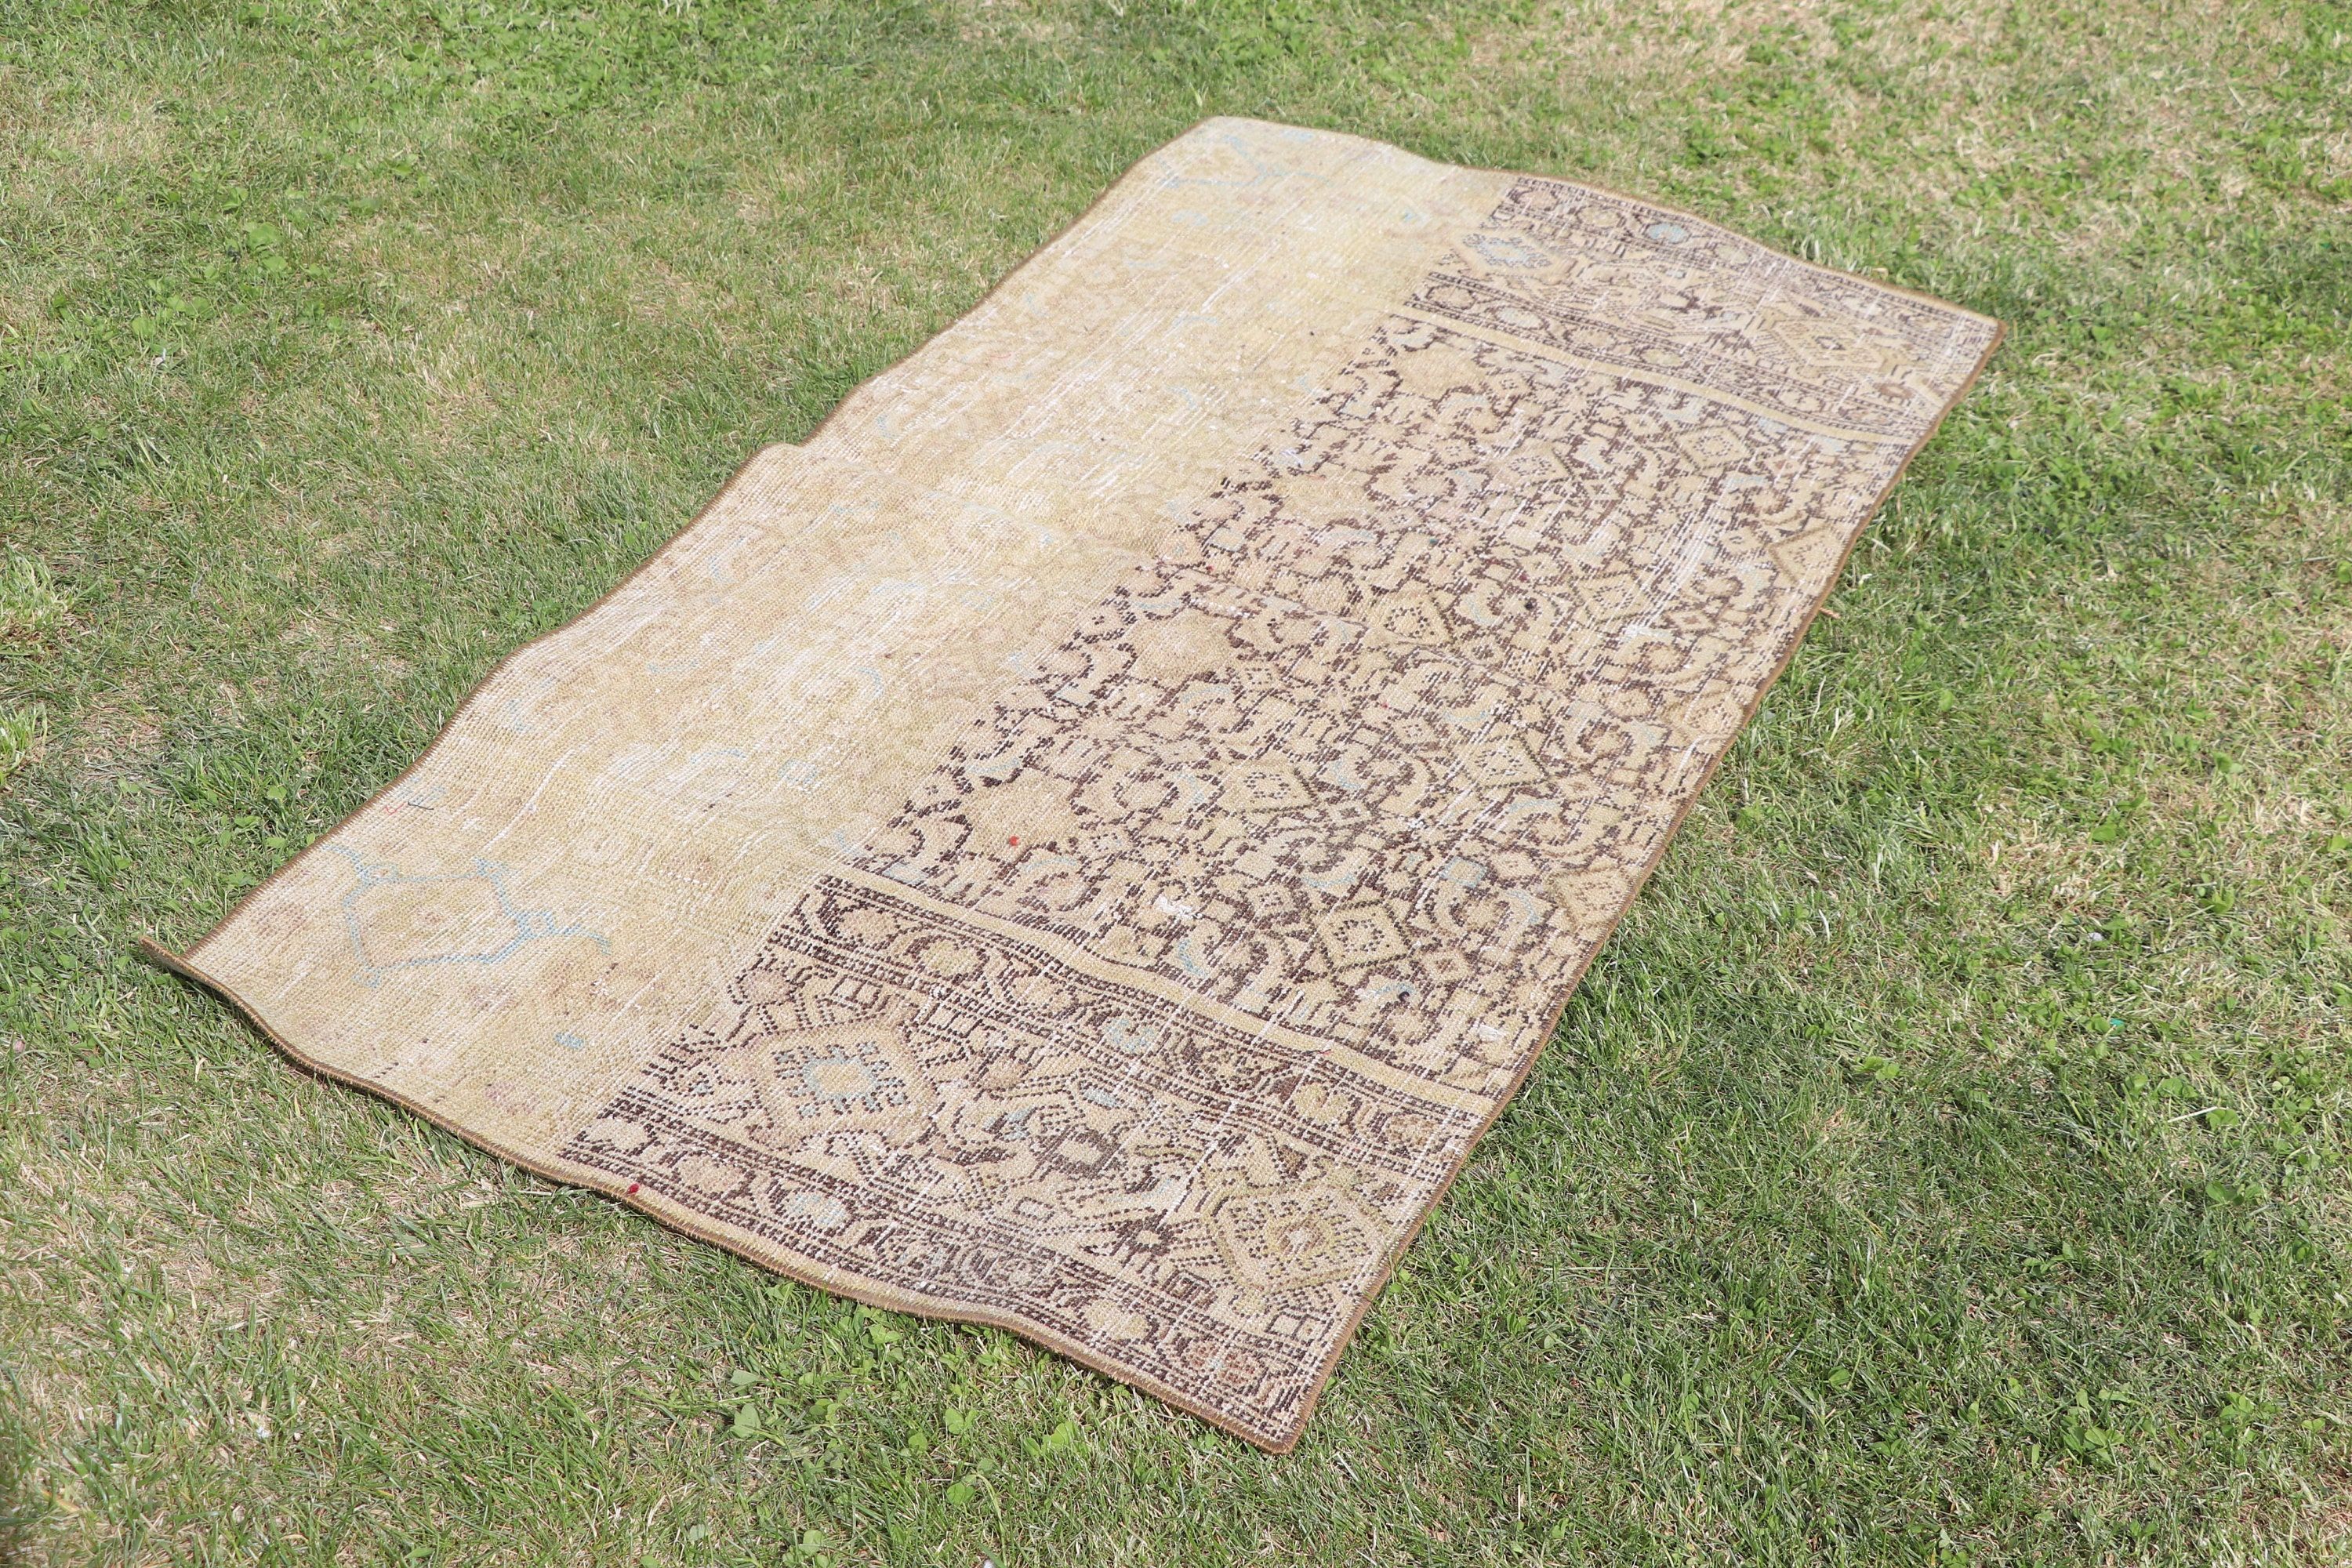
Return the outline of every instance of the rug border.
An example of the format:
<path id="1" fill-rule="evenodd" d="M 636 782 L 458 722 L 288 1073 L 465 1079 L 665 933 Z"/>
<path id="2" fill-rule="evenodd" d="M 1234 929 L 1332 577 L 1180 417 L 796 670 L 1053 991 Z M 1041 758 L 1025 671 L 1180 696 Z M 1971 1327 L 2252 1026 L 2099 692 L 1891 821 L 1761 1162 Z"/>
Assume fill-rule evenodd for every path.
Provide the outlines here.
<path id="1" fill-rule="evenodd" d="M 1916 459 L 1972 390 L 2008 333 L 2000 321 L 1919 290 L 1795 257 L 1692 212 L 1568 176 L 1447 163 L 1353 132 L 1236 116 L 1211 116 L 1150 150 L 959 316 L 905 356 L 857 384 L 797 443 L 769 442 L 756 448 L 684 527 L 575 616 L 515 647 L 484 673 L 408 767 L 241 897 L 184 953 L 142 936 L 136 945 L 141 957 L 220 996 L 291 1062 L 322 1078 L 372 1093 L 482 1150 L 542 1178 L 596 1192 L 670 1228 L 815 1289 L 934 1321 L 971 1323 L 1009 1331 L 1190 1414 L 1272 1455 L 1287 1455 L 1298 1446 L 1345 1352 L 1421 1230 L 1546 1053 L 1586 973 L 1645 887 L 1731 748 L 1718 751 L 1678 809 L 1615 915 L 1563 988 L 1551 1023 L 1456 1160 L 1392 1247 L 1310 1383 L 1287 1434 L 1275 1440 L 1185 1396 L 1137 1368 L 1113 1365 L 1084 1346 L 1031 1322 L 969 1308 L 950 1310 L 864 1282 L 818 1279 L 814 1270 L 781 1265 L 684 1212 L 667 1213 L 623 1189 L 503 1145 L 393 1089 L 310 1057 L 272 1028 L 257 1007 L 196 963 L 194 955 L 314 847 L 356 820 L 422 767 L 493 681 L 524 654 L 593 614 L 686 541 L 762 458 L 777 449 L 798 450 L 824 433 L 858 395 L 947 331 L 980 313 L 1053 247 L 1076 231 L 1142 173 L 1143 160 L 1209 126 L 1226 121 L 1344 136 L 1366 146 L 1398 151 L 1436 166 L 1507 178 L 1552 180 L 1685 218 L 1813 271 L 1919 300 L 1992 329 L 1978 361 L 1906 453 L 1867 509 L 1779 661 L 1745 707 L 1733 738 L 1744 731 L 1787 668 L 1838 584 L 1851 554 Z"/>

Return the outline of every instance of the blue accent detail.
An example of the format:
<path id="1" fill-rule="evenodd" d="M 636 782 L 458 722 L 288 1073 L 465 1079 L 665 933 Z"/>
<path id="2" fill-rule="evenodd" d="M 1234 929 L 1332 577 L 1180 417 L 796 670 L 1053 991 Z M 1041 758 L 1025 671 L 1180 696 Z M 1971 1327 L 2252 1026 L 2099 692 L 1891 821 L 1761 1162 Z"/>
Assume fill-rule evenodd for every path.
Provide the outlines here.
<path id="1" fill-rule="evenodd" d="M 1126 1055 L 1139 1056 L 1159 1044 L 1162 1034 L 1160 1026 L 1129 1016 L 1124 1016 L 1108 1020 L 1102 1027 L 1103 1043 Z"/>
<path id="2" fill-rule="evenodd" d="M 448 964 L 472 963 L 487 967 L 498 965 L 531 942 L 558 937 L 583 936 L 608 952 L 611 945 L 606 937 L 582 926 L 560 924 L 553 911 L 523 910 L 515 905 L 505 888 L 507 867 L 478 858 L 470 871 L 453 875 L 412 877 L 387 864 L 369 864 L 346 846 L 330 844 L 329 848 L 351 863 L 355 883 L 340 900 L 352 952 L 365 985 L 380 985 L 383 974 L 396 971 Z M 512 934 L 493 947 L 475 952 L 429 954 L 379 963 L 368 954 L 361 917 L 361 901 L 372 891 L 382 887 L 448 884 L 478 880 L 487 887 L 501 918 L 512 923 Z"/>
<path id="3" fill-rule="evenodd" d="M 1439 874 L 1443 879 L 1464 888 L 1475 887 L 1485 880 L 1487 875 L 1487 868 L 1481 864 L 1460 857 L 1450 858 Z"/>
<path id="4" fill-rule="evenodd" d="M 842 1056 L 812 1060 L 803 1065 L 802 1074 L 803 1086 L 813 1098 L 835 1101 L 861 1099 L 886 1086 L 872 1066 L 853 1057 Z M 860 1076 L 857 1087 L 828 1089 L 820 1084 L 818 1073 L 826 1068 L 855 1069 Z"/>
<path id="5" fill-rule="evenodd" d="M 1539 247 L 1518 237 L 1474 234 L 1466 241 L 1467 245 L 1490 265 L 1513 269 L 1534 269 L 1551 265 L 1552 258 Z"/>

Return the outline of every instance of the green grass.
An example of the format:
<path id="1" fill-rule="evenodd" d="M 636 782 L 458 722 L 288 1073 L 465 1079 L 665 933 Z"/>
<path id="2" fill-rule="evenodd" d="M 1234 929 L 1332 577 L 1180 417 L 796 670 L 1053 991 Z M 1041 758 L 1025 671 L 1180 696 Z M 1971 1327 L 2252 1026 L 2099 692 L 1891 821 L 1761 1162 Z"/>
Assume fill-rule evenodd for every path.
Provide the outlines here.
<path id="1" fill-rule="evenodd" d="M 909 5 L 542 0 L 0 1 L 0 1563 L 2326 1563 L 2352 1558 L 2352 10 L 2340 4 L 1735 3 Z M 137 936 L 190 942 L 257 879 L 395 774 L 500 654 L 582 609 L 684 521 L 755 445 L 803 437 L 847 389 L 937 331 L 1147 149 L 1214 111 L 1362 131 L 1440 158 L 1565 174 L 1699 210 L 1766 240 L 2000 315 L 2013 335 L 1858 550 L 1836 600 L 1570 1009 L 1559 1037 L 1373 1310 L 1299 1452 L 1277 1460 L 1002 1334 L 855 1311 L 600 1201 L 521 1174 L 364 1096 L 304 1078 L 215 1002 L 131 959 Z"/>

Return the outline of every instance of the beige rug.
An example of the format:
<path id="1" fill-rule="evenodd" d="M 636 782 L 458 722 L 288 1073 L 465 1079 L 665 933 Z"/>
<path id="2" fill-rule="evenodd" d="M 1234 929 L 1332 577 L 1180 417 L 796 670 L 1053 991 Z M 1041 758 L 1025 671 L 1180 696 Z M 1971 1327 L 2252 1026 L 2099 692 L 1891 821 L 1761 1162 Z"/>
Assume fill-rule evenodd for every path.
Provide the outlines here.
<path id="1" fill-rule="evenodd" d="M 807 447 L 760 452 L 692 526 L 593 610 L 502 664 L 414 769 L 268 882 L 174 965 L 226 995 L 301 1062 L 379 1092 L 535 1171 L 593 1187 L 783 1273 L 895 1309 L 1012 1328 L 1269 1448 L 1289 1447 L 1380 1282 L 1550 1035 L 1564 1000 L 1824 596 L 1858 531 L 1993 347 L 1991 321 L 1781 257 L 1685 215 L 1555 180 L 1443 167 L 1351 137 L 1215 120 L 1152 155 L 967 318 L 852 396 Z"/>

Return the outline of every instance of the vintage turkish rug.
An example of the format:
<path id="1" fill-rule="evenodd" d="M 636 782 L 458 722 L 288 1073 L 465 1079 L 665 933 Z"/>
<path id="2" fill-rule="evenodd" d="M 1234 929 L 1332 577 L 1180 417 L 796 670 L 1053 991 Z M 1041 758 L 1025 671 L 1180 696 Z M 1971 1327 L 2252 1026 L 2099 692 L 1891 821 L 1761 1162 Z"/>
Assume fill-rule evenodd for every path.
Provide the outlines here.
<path id="1" fill-rule="evenodd" d="M 889 1308 L 1013 1329 L 1274 1450 L 1291 1447 L 1368 1301 L 1552 1032 L 1565 999 L 1821 604 L 1859 531 L 1993 348 L 1993 321 L 1800 262 L 1682 214 L 1559 180 L 1443 167 L 1349 137 L 1215 120 L 1152 155 L 961 323 L 855 395 L 806 446 L 761 451 L 677 539 L 589 613 L 503 663 L 411 771 L 274 877 L 173 965 L 228 996 L 288 1052 L 544 1174 L 587 1185 L 785 1274 Z"/>

